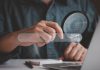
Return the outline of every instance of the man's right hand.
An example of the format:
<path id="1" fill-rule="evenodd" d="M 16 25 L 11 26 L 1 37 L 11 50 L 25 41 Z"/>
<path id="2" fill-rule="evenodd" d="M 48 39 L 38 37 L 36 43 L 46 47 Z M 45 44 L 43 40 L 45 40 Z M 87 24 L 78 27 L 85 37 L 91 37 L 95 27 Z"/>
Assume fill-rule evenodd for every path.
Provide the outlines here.
<path id="1" fill-rule="evenodd" d="M 40 21 L 37 25 L 30 28 L 29 28 L 19 31 L 20 33 L 18 35 L 18 40 L 20 44 L 18 45 L 23 46 L 28 46 L 33 45 L 33 44 L 38 46 L 39 47 L 45 46 L 44 45 L 49 43 L 55 39 L 56 35 L 57 34 L 61 40 L 62 38 L 63 40 L 63 32 L 61 28 L 56 22 L 48 21 Z"/>
<path id="2" fill-rule="evenodd" d="M 63 32 L 61 28 L 57 23 L 50 21 L 39 21 L 41 22 L 37 23 L 38 24 L 29 28 L 27 28 L 14 32 L 12 32 L 2 37 L 0 37 L 0 50 L 1 52 L 5 52 L 8 53 L 12 51 L 18 46 L 25 46 L 36 45 L 40 47 L 44 46 L 44 45 L 49 43 L 55 39 L 56 35 L 57 34 L 62 40 L 63 36 Z"/>

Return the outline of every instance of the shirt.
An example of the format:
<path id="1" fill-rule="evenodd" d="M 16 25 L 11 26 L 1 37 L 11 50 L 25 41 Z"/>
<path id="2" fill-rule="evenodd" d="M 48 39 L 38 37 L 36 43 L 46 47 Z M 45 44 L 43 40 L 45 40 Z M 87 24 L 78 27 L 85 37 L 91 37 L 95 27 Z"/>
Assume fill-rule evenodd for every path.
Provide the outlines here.
<path id="1" fill-rule="evenodd" d="M 28 27 L 36 25 L 36 23 L 40 21 L 41 20 L 55 21 L 56 22 L 60 25 L 62 24 L 64 17 L 70 13 L 70 12 L 77 11 L 83 11 L 84 9 L 84 0 L 65 0 L 66 4 L 61 3 L 56 0 L 51 4 L 49 8 L 44 5 L 44 4 L 40 2 L 36 2 L 33 0 L 0 0 L 0 37 L 2 37 L 4 35 L 8 34 L 9 32 L 13 32 L 24 28 L 28 28 Z M 33 45 L 31 46 L 26 47 L 22 47 L 18 46 L 13 52 L 8 55 L 11 55 L 10 58 L 47 58 L 47 54 L 44 53 L 48 53 L 46 51 L 46 46 L 45 46 L 41 48 L 36 47 L 38 46 Z M 89 21 L 89 26 L 87 31 L 88 32 L 84 34 L 83 37 L 84 38 L 82 43 L 85 45 L 86 44 L 90 41 L 90 40 L 95 27 L 95 22 L 94 24 L 95 16 L 96 15 L 94 9 L 94 8 L 92 4 L 89 0 L 87 0 L 87 8 L 85 12 L 88 17 Z M 62 48 L 65 48 L 61 46 L 65 45 L 62 43 L 58 43 L 57 48 L 55 48 L 58 54 L 59 57 L 62 53 L 63 53 Z M 88 37 L 87 34 L 90 34 L 91 35 L 91 36 Z M 89 40 L 86 39 L 89 38 Z M 2 54 L 1 57 L 2 59 Z"/>

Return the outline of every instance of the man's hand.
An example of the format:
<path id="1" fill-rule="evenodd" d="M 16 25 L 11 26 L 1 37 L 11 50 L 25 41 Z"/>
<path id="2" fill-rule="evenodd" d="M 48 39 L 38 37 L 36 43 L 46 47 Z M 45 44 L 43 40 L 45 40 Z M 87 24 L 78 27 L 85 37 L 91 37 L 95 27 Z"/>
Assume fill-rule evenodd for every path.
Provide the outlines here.
<path id="1" fill-rule="evenodd" d="M 55 39 L 56 33 L 62 40 L 63 36 L 63 32 L 61 28 L 57 23 L 50 21 L 39 21 L 41 22 L 37 23 L 38 24 L 29 28 L 27 28 L 14 32 L 12 32 L 8 34 L 1 38 L 0 39 L 0 44 L 1 48 L 0 46 L 0 51 L 9 53 L 10 52 L 14 50 L 17 46 L 25 46 L 36 45 L 40 47 L 45 46 L 43 45 L 47 44 Z"/>
<path id="2" fill-rule="evenodd" d="M 65 56 L 66 60 L 71 60 L 80 61 L 84 61 L 85 55 L 86 57 L 87 49 L 84 48 L 81 44 L 71 43 L 68 48 L 67 47 L 64 53 L 64 58 Z"/>
<path id="3" fill-rule="evenodd" d="M 44 46 L 44 45 L 49 43 L 55 39 L 56 35 L 57 34 L 62 40 L 63 38 L 63 32 L 61 28 L 56 22 L 48 21 L 41 21 L 34 27 L 28 28 L 20 32 L 19 36 L 18 34 L 18 39 L 20 43 L 21 46 L 28 46 L 34 44 L 40 47 Z"/>

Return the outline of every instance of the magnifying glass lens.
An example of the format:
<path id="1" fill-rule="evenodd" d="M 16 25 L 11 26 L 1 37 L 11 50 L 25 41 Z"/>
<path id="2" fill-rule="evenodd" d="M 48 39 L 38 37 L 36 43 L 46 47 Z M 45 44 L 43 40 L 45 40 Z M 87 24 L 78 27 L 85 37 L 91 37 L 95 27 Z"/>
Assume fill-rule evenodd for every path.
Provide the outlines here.
<path id="1" fill-rule="evenodd" d="M 64 20 L 65 20 L 63 24 L 62 23 L 62 28 L 66 38 L 69 40 L 67 41 L 74 42 L 80 42 L 82 39 L 82 34 L 87 30 L 88 24 L 88 19 L 86 15 L 81 12 L 74 12 L 72 13 L 67 16 L 66 16 Z"/>

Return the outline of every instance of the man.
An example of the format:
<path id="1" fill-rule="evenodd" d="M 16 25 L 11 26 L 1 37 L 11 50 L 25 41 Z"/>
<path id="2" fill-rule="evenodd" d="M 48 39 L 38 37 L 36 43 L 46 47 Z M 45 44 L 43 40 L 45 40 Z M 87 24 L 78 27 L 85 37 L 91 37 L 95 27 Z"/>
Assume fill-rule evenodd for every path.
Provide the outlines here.
<path id="1" fill-rule="evenodd" d="M 0 43 L 1 61 L 5 61 L 6 59 L 13 58 L 49 58 L 48 55 L 50 54 L 46 53 L 49 51 L 47 50 L 48 46 L 47 45 L 55 39 L 56 35 L 57 34 L 60 39 L 61 39 L 65 38 L 62 36 L 64 35 L 62 30 L 60 26 L 63 20 L 63 18 L 71 12 L 76 11 L 82 11 L 83 5 L 83 0 L 0 0 Z M 83 61 L 85 56 L 87 52 L 87 49 L 81 44 L 71 43 L 66 44 L 66 45 L 58 47 L 57 44 L 53 46 L 57 51 L 58 55 L 53 58 L 63 58 L 61 57 L 63 56 L 65 60 L 72 60 L 79 61 Z M 90 2 L 88 0 L 87 11 L 84 13 L 86 13 L 89 19 L 89 27 L 87 33 L 86 32 L 83 36 L 84 41 L 88 38 L 87 34 L 89 34 L 91 35 L 88 41 L 89 41 L 92 35 L 93 31 L 94 30 L 92 26 L 94 26 L 93 22 L 95 17 L 95 15 L 94 11 Z M 64 50 L 58 51 L 60 50 L 57 50 L 62 47 L 66 47 L 66 49 Z M 59 53 L 63 53 L 62 52 L 64 53 L 61 55 L 59 55 Z M 56 46 L 58 49 L 55 48 Z"/>

